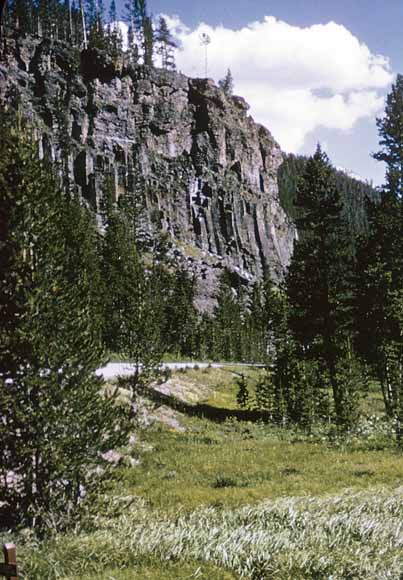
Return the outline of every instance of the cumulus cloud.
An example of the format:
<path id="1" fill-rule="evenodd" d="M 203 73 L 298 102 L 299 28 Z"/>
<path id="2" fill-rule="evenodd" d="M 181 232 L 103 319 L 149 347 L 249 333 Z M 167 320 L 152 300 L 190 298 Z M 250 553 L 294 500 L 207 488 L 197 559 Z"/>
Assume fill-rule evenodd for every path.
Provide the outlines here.
<path id="1" fill-rule="evenodd" d="M 382 110 L 384 102 L 383 90 L 393 79 L 387 58 L 374 54 L 346 28 L 333 22 L 303 28 L 291 25 L 269 16 L 262 21 L 252 23 L 238 30 L 201 24 L 191 31 L 178 17 L 166 16 L 167 22 L 179 45 L 176 55 L 177 68 L 190 76 L 205 76 L 204 49 L 201 45 L 200 36 L 204 33 L 210 37 L 211 41 L 207 48 L 208 66 L 208 76 L 217 80 L 224 77 L 227 69 L 231 69 L 235 82 L 235 92 L 245 97 L 250 104 L 252 116 L 271 130 L 284 149 L 296 152 L 301 148 L 308 133 L 320 127 L 347 131 L 353 128 L 358 120 L 376 115 Z"/>

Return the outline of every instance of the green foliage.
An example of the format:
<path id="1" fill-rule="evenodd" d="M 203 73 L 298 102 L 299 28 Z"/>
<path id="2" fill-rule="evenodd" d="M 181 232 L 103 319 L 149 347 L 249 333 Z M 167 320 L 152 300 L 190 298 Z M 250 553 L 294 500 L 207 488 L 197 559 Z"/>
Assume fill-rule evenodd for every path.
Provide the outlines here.
<path id="1" fill-rule="evenodd" d="M 350 177 L 343 172 L 332 168 L 338 192 L 339 192 L 342 205 L 342 215 L 347 227 L 346 232 L 346 243 L 350 246 L 351 252 L 355 251 L 357 237 L 368 230 L 367 212 L 366 210 L 367 200 L 375 201 L 379 199 L 379 194 L 369 183 L 365 183 L 354 178 Z M 284 160 L 278 171 L 279 194 L 281 203 L 288 216 L 293 220 L 297 219 L 300 214 L 299 208 L 296 204 L 296 194 L 299 181 L 304 174 L 308 160 L 307 157 L 288 154 Z"/>
<path id="2" fill-rule="evenodd" d="M 122 443 L 126 433 L 125 422 L 126 412 L 115 405 L 114 397 L 104 398 L 100 396 L 101 383 L 93 373 L 102 360 L 100 301 L 98 291 L 100 278 L 96 227 L 92 216 L 74 199 L 63 196 L 50 168 L 37 161 L 37 151 L 22 121 L 3 116 L 1 120 L 0 143 L 0 183 L 2 234 L 0 243 L 1 277 L 0 311 L 2 316 L 2 332 L 0 338 L 0 405 L 2 416 L 0 427 L 1 448 L 0 467 L 1 474 L 0 501 L 4 517 L 18 524 L 32 525 L 43 533 L 48 515 L 56 514 L 61 520 L 77 508 L 92 469 L 101 461 L 100 453 Z"/>
<path id="3" fill-rule="evenodd" d="M 270 322 L 269 329 L 272 342 L 269 363 L 264 374 L 256 386 L 256 408 L 267 410 L 273 422 L 280 424 L 297 424 L 309 430 L 315 422 L 329 418 L 328 383 L 320 370 L 318 363 L 314 361 L 302 360 L 299 355 L 297 344 L 289 328 L 289 308 L 286 295 L 282 292 L 277 290 L 272 290 L 272 316 Z"/>
<path id="4" fill-rule="evenodd" d="M 103 340 L 107 351 L 119 353 L 137 366 L 133 382 L 134 387 L 141 380 L 147 380 L 148 373 L 158 366 L 162 356 L 162 347 L 160 339 L 160 327 L 163 309 L 161 301 L 163 273 L 160 267 L 155 265 L 147 273 L 140 251 L 141 244 L 140 227 L 143 195 L 141 185 L 133 180 L 133 188 L 119 199 L 118 203 L 114 202 L 114 194 L 111 182 L 108 178 L 106 181 L 102 211 L 105 232 L 102 244 L 102 261 L 103 283 L 105 288 L 104 301 L 104 325 Z"/>
<path id="5" fill-rule="evenodd" d="M 70 45 L 85 51 L 89 49 L 99 51 L 103 54 L 97 54 L 97 60 L 105 62 L 111 59 L 115 65 L 122 66 L 122 37 L 115 23 L 118 17 L 115 0 L 109 4 L 109 13 L 106 26 L 103 0 L 79 0 L 75 2 L 71 0 L 39 0 L 32 2 L 25 0 L 8 0 L 5 18 L 5 33 L 28 34 L 35 34 L 46 39 L 65 41 Z M 125 7 L 126 11 L 125 18 L 129 26 L 129 53 L 131 62 L 137 64 L 140 56 L 144 65 L 153 66 L 153 55 L 155 50 L 153 22 L 148 13 L 146 0 L 128 0 Z M 161 31 L 161 39 L 160 48 L 164 46 L 163 53 L 164 67 L 174 69 L 174 63 L 172 50 L 174 43 L 166 25 Z"/>
<path id="6" fill-rule="evenodd" d="M 232 74 L 230 69 L 228 68 L 226 75 L 224 78 L 218 81 L 218 86 L 222 89 L 226 96 L 230 97 L 232 95 L 234 86 L 234 82 Z"/>
<path id="7" fill-rule="evenodd" d="M 336 366 L 335 381 L 338 386 L 338 395 L 340 398 L 340 415 L 339 420 L 342 425 L 348 425 L 357 424 L 359 417 L 360 402 L 359 399 L 366 395 L 368 388 L 368 375 L 367 370 L 360 360 L 350 351 L 345 356 L 338 359 Z"/>
<path id="8" fill-rule="evenodd" d="M 386 163 L 386 190 L 394 197 L 400 199 L 403 197 L 403 152 L 402 148 L 403 138 L 403 75 L 398 74 L 395 82 L 392 86 L 391 90 L 386 99 L 385 115 L 381 118 L 377 118 L 377 124 L 380 140 L 381 150 L 372 156 L 376 159 Z"/>
<path id="9" fill-rule="evenodd" d="M 70 0 L 38 0 L 34 3 L 27 0 L 8 0 L 5 15 L 5 28 L 6 34 L 14 33 L 23 34 L 36 34 L 41 37 L 55 40 L 67 41 L 72 45 L 77 47 L 82 44 L 84 37 L 80 8 Z"/>
<path id="10" fill-rule="evenodd" d="M 396 433 L 398 441 L 402 444 L 403 434 L 403 341 L 402 337 L 403 317 L 403 248 L 401 237 L 403 218 L 403 158 L 402 149 L 403 139 L 402 126 L 403 104 L 403 77 L 399 74 L 387 98 L 385 116 L 377 121 L 379 131 L 381 150 L 373 156 L 386 163 L 386 184 L 379 203 L 369 205 L 369 217 L 370 229 L 366 237 L 361 239 L 357 272 L 357 319 L 359 334 L 358 342 L 363 355 L 371 366 L 381 384 L 386 410 L 396 423 Z"/>
<path id="11" fill-rule="evenodd" d="M 137 63 L 141 52 L 143 63 L 148 66 L 153 66 L 154 39 L 154 32 L 152 18 L 148 15 L 147 4 L 146 0 L 129 0 L 125 5 L 125 19 L 129 27 L 129 33 L 128 37 L 129 45 L 129 52 L 134 63 Z"/>
<path id="12" fill-rule="evenodd" d="M 204 356 L 215 360 L 266 362 L 272 341 L 271 330 L 275 308 L 274 289 L 267 273 L 262 283 L 256 283 L 249 293 L 237 276 L 226 269 L 221 276 L 216 298 L 217 303 L 212 316 L 203 315 L 199 323 L 199 333 L 200 339 L 199 350 Z"/>
<path id="13" fill-rule="evenodd" d="M 225 270 L 220 280 L 220 284 L 217 295 L 217 305 L 214 311 L 213 335 L 214 345 L 214 354 L 216 359 L 231 360 L 241 360 L 241 346 L 242 312 L 237 292 L 233 286 L 233 282 L 231 274 Z M 241 292 L 239 285 L 237 290 Z"/>
<path id="14" fill-rule="evenodd" d="M 244 374 L 241 374 L 237 380 L 238 391 L 237 392 L 237 401 L 238 405 L 242 408 L 247 408 L 249 401 L 249 396 L 248 383 Z"/>
<path id="15" fill-rule="evenodd" d="M 177 565 L 177 573 L 188 569 L 188 561 L 213 562 L 249 577 L 253 571 L 266 570 L 271 563 L 284 579 L 320 577 L 325 569 L 331 574 L 346 577 L 345 572 L 354 569 L 358 578 L 364 579 L 394 573 L 397 578 L 401 568 L 399 533 L 402 501 L 399 485 L 403 458 L 390 447 L 377 451 L 357 448 L 357 437 L 352 435 L 349 443 L 332 443 L 324 436 L 303 435 L 295 430 L 276 429 L 263 425 L 233 422 L 218 425 L 192 419 L 184 433 L 158 429 L 140 433 L 137 448 L 141 462 L 136 468 L 123 468 L 115 483 L 115 490 L 94 504 L 90 522 L 85 531 L 56 537 L 40 546 L 24 545 L 19 553 L 25 574 L 31 578 L 106 578 L 106 569 L 116 578 L 147 577 L 147 557 L 152 571 L 157 568 L 165 579 L 162 565 L 167 566 L 169 578 L 171 564 Z M 218 570 L 212 569 L 208 578 L 220 578 Z"/>
<path id="16" fill-rule="evenodd" d="M 345 227 L 341 216 L 342 207 L 331 166 L 327 156 L 318 148 L 314 156 L 307 161 L 305 173 L 299 184 L 296 201 L 300 214 L 296 222 L 298 230 L 304 234 L 295 242 L 294 252 L 286 278 L 286 289 L 290 309 L 289 324 L 296 341 L 299 359 L 317 361 L 328 378 L 332 387 L 336 420 L 343 425 L 347 419 L 344 408 L 346 391 L 338 380 L 336 368 L 338 361 L 346 356 L 352 326 L 351 287 L 352 269 L 345 243 Z"/>
<path id="17" fill-rule="evenodd" d="M 194 357 L 198 348 L 198 315 L 193 303 L 195 292 L 195 281 L 182 266 L 176 267 L 173 266 L 168 272 L 165 268 L 164 275 L 164 282 L 161 286 L 161 299 L 164 303 L 164 311 L 161 318 L 162 334 L 163 339 L 167 352 L 180 356 L 189 357 Z"/>
<path id="18" fill-rule="evenodd" d="M 156 36 L 155 39 L 157 47 L 157 52 L 161 57 L 161 61 L 162 67 L 168 70 L 175 70 L 174 50 L 176 47 L 176 43 L 169 29 L 165 18 L 161 16 L 159 20 L 158 28 L 156 32 Z"/>
<path id="19" fill-rule="evenodd" d="M 373 156 L 387 164 L 385 192 L 376 192 L 370 187 L 328 167 L 328 178 L 333 180 L 333 190 L 339 192 L 341 209 L 325 207 L 328 197 L 324 191 L 320 196 L 321 201 L 317 208 L 317 217 L 313 221 L 312 204 L 309 195 L 301 202 L 298 186 L 300 176 L 307 177 L 310 161 L 302 157 L 288 156 L 279 171 L 280 198 L 285 209 L 297 223 L 300 238 L 296 246 L 287 281 L 291 310 L 290 324 L 304 359 L 321 360 L 321 373 L 327 374 L 332 385 L 336 414 L 342 424 L 356 419 L 357 399 L 358 393 L 365 391 L 366 373 L 354 352 L 356 348 L 380 382 L 386 411 L 395 420 L 397 437 L 401 440 L 403 365 L 403 349 L 401 340 L 403 259 L 401 239 L 403 212 L 402 208 L 403 160 L 402 151 L 403 77 L 399 74 L 386 101 L 385 116 L 377 120 L 381 149 Z M 311 213 L 306 224 L 306 207 L 304 212 L 304 203 L 308 204 Z M 328 246 L 323 244 L 325 228 L 328 234 Z M 348 254 L 355 258 L 354 274 Z M 319 193 L 318 182 L 312 188 L 312 192 Z M 315 181 L 312 173 L 308 180 L 314 185 Z M 348 252 L 342 251 L 343 240 Z M 344 218 L 344 227 L 340 228 L 341 219 Z"/>

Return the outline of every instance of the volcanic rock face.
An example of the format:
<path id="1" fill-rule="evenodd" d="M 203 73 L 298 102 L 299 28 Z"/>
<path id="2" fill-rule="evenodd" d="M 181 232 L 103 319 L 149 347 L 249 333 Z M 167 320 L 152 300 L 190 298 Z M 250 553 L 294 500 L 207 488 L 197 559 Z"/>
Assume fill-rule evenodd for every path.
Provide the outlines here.
<path id="1" fill-rule="evenodd" d="M 137 172 L 144 177 L 149 235 L 161 228 L 171 237 L 178 260 L 185 260 L 198 277 L 200 289 L 199 307 L 208 307 L 217 276 L 227 266 L 246 283 L 259 279 L 267 267 L 274 279 L 281 278 L 290 258 L 295 233 L 278 201 L 277 170 L 282 161 L 281 150 L 267 129 L 255 123 L 247 113 L 248 105 L 241 97 L 228 97 L 208 79 L 190 79 L 181 74 L 142 66 L 130 67 L 109 60 L 100 53 L 89 51 L 79 54 L 61 43 L 53 44 L 48 40 L 28 38 L 16 42 L 8 40 L 7 65 L 0 66 L 0 105 L 18 106 L 30 117 L 39 137 L 41 155 L 48 155 L 67 169 L 77 189 L 95 208 L 99 202 L 99 191 L 106 174 L 111 174 L 116 197 L 125 193 L 133 173 Z"/>

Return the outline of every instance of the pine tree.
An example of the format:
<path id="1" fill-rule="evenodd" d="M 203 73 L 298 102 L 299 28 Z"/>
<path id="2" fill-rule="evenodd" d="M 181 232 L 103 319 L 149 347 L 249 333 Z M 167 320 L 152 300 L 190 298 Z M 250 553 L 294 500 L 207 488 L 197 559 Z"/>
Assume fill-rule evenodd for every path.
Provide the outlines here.
<path id="1" fill-rule="evenodd" d="M 381 384 L 387 414 L 395 420 L 398 443 L 403 445 L 403 317 L 403 247 L 401 241 L 401 235 L 403 223 L 403 75 L 398 75 L 387 98 L 384 118 L 377 120 L 381 149 L 373 157 L 386 163 L 386 183 L 379 203 L 369 204 L 369 222 L 370 226 L 368 234 L 362 241 L 359 253 L 358 268 L 357 317 L 359 328 L 359 343 L 363 352 Z"/>
<path id="2" fill-rule="evenodd" d="M 129 51 L 133 62 L 137 63 L 140 53 L 140 48 L 142 51 L 143 63 L 152 67 L 153 45 L 154 35 L 152 25 L 152 19 L 148 16 L 146 0 L 128 0 L 125 6 L 125 13 L 124 17 L 129 27 L 128 41 L 129 45 Z"/>
<path id="3" fill-rule="evenodd" d="M 272 420 L 281 425 L 294 423 L 309 430 L 315 421 L 328 417 L 327 383 L 321 376 L 319 365 L 314 361 L 304 360 L 299 356 L 297 343 L 290 330 L 289 320 L 290 312 L 287 297 L 281 289 L 274 286 L 266 279 L 265 298 L 265 304 L 263 315 L 266 321 L 269 342 L 265 360 L 266 368 L 255 388 L 255 403 L 258 408 L 268 412 Z"/>
<path id="4" fill-rule="evenodd" d="M 215 359 L 233 360 L 238 361 L 242 360 L 242 335 L 243 319 L 245 315 L 245 309 L 242 300 L 241 290 L 239 286 L 235 289 L 233 285 L 233 280 L 230 272 L 225 270 L 220 279 L 217 297 L 217 305 L 214 310 L 213 333 L 214 345 L 213 350 Z"/>
<path id="5" fill-rule="evenodd" d="M 339 423 L 345 423 L 346 419 L 343 407 L 346 403 L 345 398 L 349 396 L 336 376 L 338 361 L 345 356 L 352 325 L 351 304 L 351 283 L 348 276 L 351 267 L 345 245 L 345 230 L 341 216 L 342 207 L 329 160 L 319 146 L 315 155 L 308 160 L 305 173 L 299 184 L 296 201 L 300 211 L 300 217 L 295 221 L 301 237 L 295 244 L 293 255 L 287 276 L 287 293 L 290 306 L 290 325 L 298 345 L 301 359 L 317 361 L 322 367 L 323 372 L 327 373 L 332 387 L 336 418 Z"/>
<path id="6" fill-rule="evenodd" d="M 11 5 L 10 10 L 12 17 L 14 30 L 15 30 L 23 34 L 30 34 L 34 31 L 32 3 L 27 0 L 14 0 Z"/>
<path id="7" fill-rule="evenodd" d="M 151 17 L 147 16 L 143 19 L 143 46 L 144 54 L 143 58 L 145 66 L 153 66 L 154 41 L 154 32 L 153 25 Z"/>
<path id="8" fill-rule="evenodd" d="M 2 419 L 0 423 L 0 504 L 5 518 L 15 516 L 18 524 L 34 526 L 40 532 L 44 532 L 47 514 L 51 513 L 60 520 L 77 508 L 91 471 L 101 460 L 100 453 L 123 443 L 125 439 L 128 412 L 116 406 L 115 399 L 100 396 L 101 383 L 93 373 L 104 357 L 100 338 L 99 265 L 97 254 L 97 232 L 93 217 L 76 200 L 63 197 L 50 169 L 39 162 L 27 128 L 14 119 L 10 122 L 2 117 L 0 136 L 0 184 L 2 232 L 0 243 L 1 277 L 0 310 L 3 331 L 0 336 L 0 405 Z M 11 474 L 14 485 L 7 484 Z"/>
<path id="9" fill-rule="evenodd" d="M 103 209 L 103 220 L 105 231 L 102 247 L 103 259 L 103 278 L 106 289 L 104 300 L 104 344 L 109 352 L 117 353 L 135 364 L 136 370 L 131 382 L 134 390 L 140 381 L 146 383 L 149 374 L 158 366 L 162 355 L 162 348 L 160 336 L 164 306 L 159 298 L 164 294 L 161 285 L 161 273 L 152 265 L 147 272 L 140 251 L 142 246 L 140 220 L 142 191 L 135 189 L 130 190 L 115 203 L 111 180 L 108 179 L 105 186 Z M 140 186 L 132 184 L 136 188 Z"/>
<path id="10" fill-rule="evenodd" d="M 111 54 L 112 58 L 116 59 L 122 54 L 123 46 L 123 40 L 122 36 L 117 20 L 117 13 L 116 4 L 115 0 L 112 0 L 109 8 L 108 25 L 107 29 L 110 43 L 110 47 L 108 49 Z"/>
<path id="11" fill-rule="evenodd" d="M 116 1 L 114 0 L 112 0 L 110 4 L 109 13 L 109 23 L 115 23 L 117 20 L 117 16 Z"/>
<path id="12" fill-rule="evenodd" d="M 252 289 L 251 295 L 248 301 L 247 310 L 244 316 L 242 338 L 242 351 L 243 359 L 256 362 L 265 360 L 266 356 L 265 350 L 266 344 L 267 328 L 265 328 L 264 317 L 262 316 L 263 310 L 263 302 L 261 284 L 255 283 Z"/>
<path id="13" fill-rule="evenodd" d="M 349 247 L 352 255 L 355 253 L 358 237 L 364 234 L 368 229 L 368 222 L 366 208 L 367 200 L 379 201 L 379 195 L 378 191 L 368 183 L 352 178 L 342 171 L 334 169 L 334 174 L 337 190 L 339 191 L 342 204 L 343 205 L 342 216 L 345 221 L 347 226 L 346 237 L 346 243 Z M 295 197 L 299 180 L 304 175 L 308 158 L 303 156 L 298 156 L 291 154 L 287 154 L 278 172 L 279 196 L 281 205 L 287 214 L 293 221 L 299 217 L 299 209 L 295 204 Z"/>
<path id="14" fill-rule="evenodd" d="M 386 163 L 386 191 L 390 193 L 393 198 L 401 199 L 403 196 L 403 92 L 403 75 L 398 74 L 390 92 L 387 97 L 384 118 L 377 118 L 377 125 L 380 138 L 380 142 L 381 150 L 373 155 L 375 159 L 382 161 Z"/>
<path id="15" fill-rule="evenodd" d="M 174 50 L 176 47 L 176 42 L 171 34 L 166 21 L 165 17 L 160 17 L 155 39 L 157 44 L 157 52 L 161 57 L 161 61 L 162 67 L 168 70 L 175 70 Z"/>
<path id="16" fill-rule="evenodd" d="M 163 286 L 161 300 L 164 299 L 165 306 L 162 323 L 162 333 L 167 349 L 173 354 L 178 356 L 193 357 L 195 354 L 195 338 L 197 323 L 197 314 L 193 303 L 195 291 L 195 281 L 188 273 L 184 267 L 168 263 L 165 267 L 162 262 L 163 269 L 165 270 L 165 279 L 162 280 Z"/>
<path id="17" fill-rule="evenodd" d="M 403 217 L 401 203 L 387 192 L 380 203 L 369 205 L 369 219 L 370 227 L 368 235 L 362 239 L 358 255 L 357 290 L 357 320 L 360 350 L 375 372 L 381 384 L 387 414 L 393 417 L 399 405 L 399 388 L 391 374 L 391 369 L 395 366 L 389 359 L 395 359 L 403 347 L 401 339 L 400 297 L 402 292 L 403 258 L 401 247 L 400 231 Z"/>
<path id="18" fill-rule="evenodd" d="M 0 0 L 0 42 L 1 42 L 4 35 L 4 29 L 3 31 L 4 21 L 4 15 L 6 11 L 6 8 L 7 0 Z M 0 49 L 1 51 L 1 46 Z"/>
<path id="19" fill-rule="evenodd" d="M 234 83 L 232 74 L 230 69 L 228 68 L 226 75 L 223 79 L 219 80 L 218 84 L 220 88 L 224 91 L 225 95 L 229 97 L 233 94 Z"/>

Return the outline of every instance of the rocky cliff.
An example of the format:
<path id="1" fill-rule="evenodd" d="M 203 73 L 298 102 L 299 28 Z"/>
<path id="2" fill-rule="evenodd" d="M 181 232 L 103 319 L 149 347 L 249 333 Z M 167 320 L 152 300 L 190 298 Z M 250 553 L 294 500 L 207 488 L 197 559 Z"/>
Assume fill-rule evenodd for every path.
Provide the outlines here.
<path id="1" fill-rule="evenodd" d="M 99 191 L 106 172 L 113 176 L 115 196 L 125 193 L 134 166 L 144 177 L 149 230 L 164 229 L 172 240 L 173 251 L 179 260 L 184 260 L 197 275 L 201 292 L 199 304 L 203 308 L 213 292 L 217 276 L 224 267 L 229 267 L 245 284 L 259 278 L 267 266 L 274 278 L 280 278 L 290 259 L 294 231 L 279 203 L 277 181 L 277 170 L 282 161 L 282 152 L 268 130 L 255 122 L 248 114 L 248 104 L 240 97 L 228 97 L 209 79 L 192 79 L 180 74 L 142 66 L 129 67 L 123 62 L 112 62 L 99 52 L 89 51 L 79 54 L 64 45 L 37 38 L 26 38 L 16 42 L 9 39 L 5 62 L 0 65 L 0 105 L 19 106 L 31 120 L 38 133 L 41 155 L 49 155 L 53 160 L 64 164 L 81 194 L 95 207 L 99 202 Z"/>

